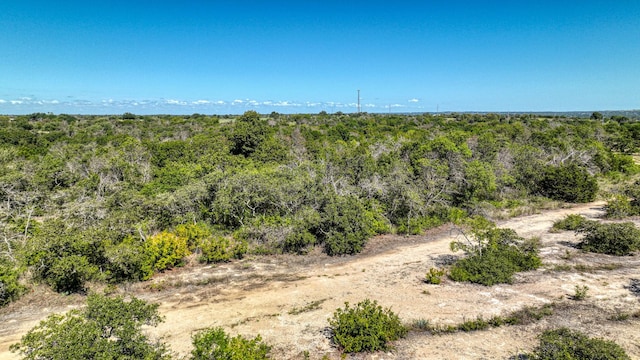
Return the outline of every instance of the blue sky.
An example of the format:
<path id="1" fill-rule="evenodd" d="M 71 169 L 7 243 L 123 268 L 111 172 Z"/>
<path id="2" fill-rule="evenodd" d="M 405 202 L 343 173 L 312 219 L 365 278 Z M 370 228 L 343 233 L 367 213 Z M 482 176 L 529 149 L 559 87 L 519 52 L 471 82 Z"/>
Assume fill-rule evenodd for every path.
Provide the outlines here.
<path id="1" fill-rule="evenodd" d="M 575 111 L 640 109 L 640 0 L 595 1 L 459 1 L 455 0 L 423 1 L 230 1 L 65 1 L 0 0 L 0 114 L 19 114 L 37 112 L 99 114 L 131 112 L 142 114 L 241 113 L 251 108 L 265 114 L 274 111 L 284 113 L 355 112 L 359 88 L 363 112 L 493 111 Z"/>

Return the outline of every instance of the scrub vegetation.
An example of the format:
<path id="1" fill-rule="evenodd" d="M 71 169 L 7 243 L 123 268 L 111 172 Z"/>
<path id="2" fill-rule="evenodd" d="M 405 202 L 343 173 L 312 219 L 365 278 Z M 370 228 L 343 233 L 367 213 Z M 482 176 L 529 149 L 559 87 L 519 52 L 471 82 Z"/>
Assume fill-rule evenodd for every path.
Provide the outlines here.
<path id="1" fill-rule="evenodd" d="M 259 114 L 251 110 L 238 117 L 194 114 L 189 116 L 81 116 L 42 114 L 0 118 L 0 307 L 16 300 L 31 287 L 42 283 L 60 293 L 88 293 L 96 284 L 109 285 L 150 280 L 156 274 L 186 265 L 223 263 L 251 256 L 289 253 L 307 257 L 321 250 L 330 256 L 348 256 L 364 251 L 369 239 L 378 234 L 419 234 L 448 222 L 460 231 L 460 239 L 451 246 L 464 254 L 448 267 L 430 269 L 425 282 L 439 285 L 446 273 L 449 280 L 490 285 L 513 282 L 513 274 L 541 267 L 537 240 L 520 238 L 514 230 L 497 228 L 489 219 L 528 213 L 553 202 L 587 203 L 615 188 L 606 209 L 609 217 L 618 218 L 640 214 L 636 199 L 640 185 L 633 182 L 639 170 L 631 156 L 640 147 L 640 124 L 626 118 L 592 119 L 489 114 L 398 115 L 366 114 Z M 373 302 L 337 311 L 332 322 L 336 343 L 347 352 L 388 349 L 387 342 L 407 334 L 396 315 Z M 585 219 L 570 218 L 556 227 L 583 233 L 582 250 L 625 256 L 639 249 L 639 230 L 632 224 L 596 224 Z M 245 359 L 242 347 L 252 347 L 265 358 L 271 349 L 258 338 L 229 337 L 220 328 L 204 330 L 193 338 L 204 354 L 231 349 Z M 358 311 L 369 311 L 394 323 L 375 324 L 396 334 L 364 334 L 358 341 L 342 336 L 343 320 L 357 326 Z M 49 319 L 33 332 L 78 326 L 95 320 L 84 310 Z M 167 356 L 165 349 L 131 333 L 152 359 Z M 104 338 L 104 347 L 116 346 L 119 336 L 102 336 L 98 325 L 90 335 Z M 24 340 L 17 349 L 28 355 L 32 346 Z M 137 331 L 139 324 L 131 323 L 126 331 Z M 112 300 L 88 297 L 98 304 Z"/>

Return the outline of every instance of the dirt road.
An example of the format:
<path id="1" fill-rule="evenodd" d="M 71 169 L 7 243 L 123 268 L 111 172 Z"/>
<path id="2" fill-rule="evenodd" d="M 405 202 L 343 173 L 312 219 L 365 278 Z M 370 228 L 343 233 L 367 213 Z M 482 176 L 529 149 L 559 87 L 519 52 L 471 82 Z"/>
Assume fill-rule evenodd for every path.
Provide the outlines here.
<path id="1" fill-rule="evenodd" d="M 628 289 L 629 282 L 640 277 L 640 261 L 637 256 L 620 258 L 582 253 L 573 247 L 579 240 L 572 232 L 548 233 L 552 223 L 572 212 L 595 218 L 602 214 L 602 203 L 591 203 L 568 209 L 559 209 L 503 221 L 498 226 L 512 228 L 525 237 L 539 237 L 542 242 L 543 269 L 518 275 L 514 284 L 489 287 L 445 281 L 440 285 L 427 285 L 421 281 L 429 268 L 443 265 L 457 255 L 449 251 L 449 244 L 458 234 L 450 228 L 444 227 L 423 236 L 383 236 L 373 239 L 362 254 L 351 257 L 332 258 L 325 256 L 283 256 L 256 258 L 213 267 L 193 266 L 162 274 L 150 282 L 123 287 L 119 290 L 160 304 L 160 311 L 166 318 L 165 323 L 148 331 L 166 342 L 179 354 L 186 355 L 190 350 L 190 337 L 197 330 L 213 326 L 221 326 L 233 334 L 260 335 L 273 346 L 272 354 L 275 359 L 302 359 L 305 351 L 313 360 L 326 355 L 332 359 L 340 359 L 340 352 L 333 347 L 328 335 L 327 320 L 336 308 L 368 298 L 394 310 L 407 323 L 420 319 L 440 324 L 453 324 L 479 316 L 488 317 L 520 309 L 526 305 L 540 305 L 552 302 L 563 304 L 562 311 L 531 325 L 502 327 L 484 331 L 437 336 L 415 331 L 397 343 L 395 352 L 356 355 L 349 357 L 356 359 L 505 359 L 532 348 L 539 333 L 548 327 L 567 326 L 616 341 L 634 358 L 640 359 L 640 328 L 638 319 L 619 321 L 609 320 L 612 314 L 640 309 L 640 298 Z M 83 302 L 79 297 L 65 297 L 40 291 L 0 312 L 0 359 L 16 359 L 16 355 L 8 352 L 8 346 L 49 313 L 65 310 Z M 569 300 L 576 284 L 589 286 L 589 297 L 581 302 Z M 35 308 L 46 294 L 56 302 L 44 309 Z M 581 264 L 582 273 L 570 266 Z"/>

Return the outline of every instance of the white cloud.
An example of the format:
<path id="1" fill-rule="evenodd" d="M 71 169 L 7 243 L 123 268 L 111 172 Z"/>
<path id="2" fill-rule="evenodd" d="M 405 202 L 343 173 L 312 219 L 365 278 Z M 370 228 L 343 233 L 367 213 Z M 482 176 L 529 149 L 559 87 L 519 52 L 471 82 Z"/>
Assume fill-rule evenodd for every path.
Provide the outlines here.
<path id="1" fill-rule="evenodd" d="M 219 100 L 220 101 L 216 101 L 215 104 L 218 105 L 225 105 L 226 103 L 225 101 Z"/>
<path id="2" fill-rule="evenodd" d="M 193 101 L 192 104 L 195 105 L 206 105 L 211 103 L 210 101 L 206 100 L 196 100 L 198 101 Z"/>
<path id="3" fill-rule="evenodd" d="M 23 104 L 23 101 L 17 100 L 11 100 L 11 102 L 10 100 L 11 104 L 15 105 L 18 104 Z"/>
<path id="4" fill-rule="evenodd" d="M 3 104 L 7 102 L 6 100 L 0 99 L 0 104 Z"/>
<path id="5" fill-rule="evenodd" d="M 303 104 L 295 102 L 287 101 L 279 101 L 274 103 L 273 102 L 273 106 L 286 107 L 299 107 L 303 105 Z"/>
<path id="6" fill-rule="evenodd" d="M 236 105 L 243 104 L 244 102 L 243 100 L 237 99 L 232 101 L 232 105 Z"/>
<path id="7" fill-rule="evenodd" d="M 420 100 L 416 98 L 413 98 L 411 99 L 407 101 L 411 103 L 416 103 L 420 101 Z"/>
<path id="8" fill-rule="evenodd" d="M 368 103 L 370 104 L 365 104 L 364 107 L 369 108 L 374 108 L 378 107 L 374 104 Z"/>
<path id="9" fill-rule="evenodd" d="M 400 104 L 391 104 L 390 107 L 395 108 L 400 108 L 405 107 L 404 105 Z"/>
<path id="10" fill-rule="evenodd" d="M 171 99 L 167 100 L 166 99 L 166 103 L 170 105 L 186 105 L 188 104 L 184 101 L 177 100 Z"/>

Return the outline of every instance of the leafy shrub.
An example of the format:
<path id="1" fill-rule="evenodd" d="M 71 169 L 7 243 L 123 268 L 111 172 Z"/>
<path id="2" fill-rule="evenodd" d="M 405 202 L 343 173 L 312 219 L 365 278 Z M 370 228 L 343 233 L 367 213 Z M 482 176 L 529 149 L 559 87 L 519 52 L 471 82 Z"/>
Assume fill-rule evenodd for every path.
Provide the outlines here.
<path id="1" fill-rule="evenodd" d="M 236 240 L 221 236 L 213 236 L 205 239 L 201 240 L 200 244 L 201 254 L 199 258 L 199 261 L 206 263 L 226 262 L 234 258 L 238 259 L 243 257 L 243 256 L 247 251 L 247 243 L 242 240 Z"/>
<path id="2" fill-rule="evenodd" d="M 375 234 L 373 226 L 374 218 L 371 212 L 366 209 L 361 200 L 353 196 L 334 196 L 325 207 L 321 222 L 319 226 L 318 235 L 324 241 L 326 253 L 332 256 L 337 255 L 352 254 L 359 253 L 363 248 L 368 238 Z"/>
<path id="3" fill-rule="evenodd" d="M 114 244 L 107 242 L 105 245 L 105 256 L 107 260 L 106 273 L 107 279 L 113 282 L 148 280 L 154 273 L 149 254 L 146 252 L 145 243 L 142 239 L 126 236 L 121 242 Z"/>
<path id="4" fill-rule="evenodd" d="M 628 255 L 632 252 L 637 251 L 640 247 L 640 230 L 631 222 L 620 223 L 600 224 L 594 223 L 579 230 L 579 232 L 584 233 L 584 237 L 579 245 L 584 250 L 593 252 L 619 256 Z"/>
<path id="5" fill-rule="evenodd" d="M 156 271 L 160 271 L 183 265 L 183 259 L 190 254 L 187 244 L 187 239 L 166 231 L 162 232 L 149 237 L 146 242 L 146 251 L 149 257 L 150 266 Z"/>
<path id="6" fill-rule="evenodd" d="M 314 209 L 306 207 L 296 213 L 290 220 L 288 223 L 290 230 L 284 237 L 284 240 L 281 244 L 282 251 L 292 253 L 305 254 L 309 248 L 315 245 L 318 241 L 317 237 L 312 233 L 313 229 L 317 229 L 321 221 L 321 216 L 319 212 Z"/>
<path id="7" fill-rule="evenodd" d="M 99 273 L 98 265 L 103 261 L 102 249 L 94 233 L 80 231 L 69 227 L 60 220 L 46 221 L 40 225 L 33 238 L 26 245 L 23 251 L 26 264 L 32 267 L 35 278 L 43 281 L 53 287 L 56 291 L 69 293 L 83 291 L 85 282 L 98 277 Z"/>
<path id="8" fill-rule="evenodd" d="M 440 284 L 442 280 L 442 275 L 443 277 L 445 273 L 445 269 L 430 268 L 428 273 L 427 273 L 425 278 L 425 282 L 429 284 Z"/>
<path id="9" fill-rule="evenodd" d="M 631 201 L 625 196 L 621 195 L 617 195 L 612 199 L 608 201 L 605 207 L 606 214 L 604 215 L 608 218 L 618 219 L 630 216 L 638 215 L 640 209 L 636 208 L 631 205 Z"/>
<path id="10" fill-rule="evenodd" d="M 152 360 L 170 359 L 170 354 L 163 344 L 150 341 L 142 332 L 142 325 L 154 326 L 163 320 L 157 313 L 158 304 L 147 304 L 143 301 L 135 298 L 127 301 L 120 297 L 111 299 L 105 296 L 92 294 L 87 298 L 87 307 L 81 310 L 72 310 L 63 315 L 54 314 L 48 317 L 22 337 L 20 342 L 11 346 L 11 351 L 20 353 L 23 359 L 31 360 L 42 359 L 148 359 Z"/>
<path id="11" fill-rule="evenodd" d="M 213 328 L 200 331 L 194 335 L 192 341 L 194 348 L 191 353 L 191 360 L 210 360 L 214 359 L 237 360 L 255 360 L 268 359 L 268 354 L 271 348 L 270 346 L 264 343 L 259 335 L 253 339 L 246 339 L 240 335 L 233 337 L 229 337 L 222 328 Z"/>
<path id="12" fill-rule="evenodd" d="M 637 182 L 627 186 L 622 195 L 616 195 L 613 199 L 609 200 L 605 208 L 606 210 L 606 217 L 611 218 L 622 218 L 630 216 L 636 216 L 640 215 L 640 184 Z"/>
<path id="13" fill-rule="evenodd" d="M 191 251 L 195 251 L 198 245 L 199 245 L 207 238 L 211 236 L 211 232 L 207 225 L 203 223 L 196 223 L 194 224 L 181 224 L 175 227 L 175 231 L 176 235 L 180 237 L 186 238 L 188 247 Z"/>
<path id="14" fill-rule="evenodd" d="M 70 255 L 59 259 L 53 263 L 47 274 L 46 282 L 52 286 L 55 291 L 60 292 L 76 292 L 84 290 L 84 286 L 85 282 L 93 278 L 97 272 L 96 266 L 90 264 L 86 257 L 78 255 Z"/>
<path id="15" fill-rule="evenodd" d="M 632 184 L 627 186 L 624 191 L 624 195 L 625 195 L 632 199 L 630 201 L 631 205 L 636 211 L 640 212 L 640 179 Z"/>
<path id="16" fill-rule="evenodd" d="M 631 359 L 621 347 L 614 342 L 596 338 L 590 338 L 583 333 L 565 328 L 546 331 L 540 335 L 540 341 L 538 345 L 530 356 L 533 360 L 580 360 L 585 359 L 600 360 L 612 359 L 620 360 Z"/>
<path id="17" fill-rule="evenodd" d="M 566 230 L 575 231 L 583 227 L 588 224 L 594 223 L 593 221 L 587 220 L 584 216 L 575 214 L 569 214 L 564 219 L 556 221 L 553 225 L 553 229 L 558 230 Z"/>
<path id="18" fill-rule="evenodd" d="M 452 243 L 452 249 L 463 248 L 467 253 L 467 257 L 459 260 L 452 266 L 449 272 L 449 277 L 455 281 L 467 281 L 488 286 L 500 283 L 511 283 L 513 275 L 517 272 L 532 270 L 538 268 L 541 264 L 536 245 L 521 238 L 511 229 L 502 229 L 493 228 L 474 232 L 479 245 L 470 246 L 458 243 Z"/>
<path id="19" fill-rule="evenodd" d="M 285 238 L 283 245 L 283 250 L 286 252 L 304 254 L 310 246 L 313 246 L 316 242 L 316 237 L 307 230 L 305 229 L 298 229 L 294 228 L 294 230 L 288 234 Z"/>
<path id="20" fill-rule="evenodd" d="M 434 228 L 443 224 L 443 220 L 435 216 L 422 216 L 420 217 L 414 217 L 400 223 L 397 229 L 398 233 L 403 233 L 412 235 L 416 235 L 421 234 L 425 231 L 429 229 Z"/>
<path id="21" fill-rule="evenodd" d="M 574 164 L 569 165 L 553 166 L 548 166 L 544 169 L 542 177 L 538 184 L 539 191 L 545 196 L 555 200 L 559 200 L 569 202 L 585 203 L 594 200 L 598 189 L 598 185 L 596 179 L 583 168 Z"/>
<path id="22" fill-rule="evenodd" d="M 18 280 L 19 276 L 19 271 L 10 263 L 0 258 L 0 308 L 10 302 L 16 300 L 25 290 Z"/>
<path id="23" fill-rule="evenodd" d="M 357 304 L 355 307 L 350 307 L 349 303 L 345 303 L 345 309 L 338 308 L 334 313 L 329 323 L 332 328 L 334 341 L 343 348 L 345 352 L 350 353 L 366 351 L 370 351 L 385 350 L 389 348 L 389 342 L 396 340 L 406 335 L 407 329 L 402 325 L 398 316 L 392 312 L 390 308 L 384 309 L 374 301 L 367 299 Z"/>

